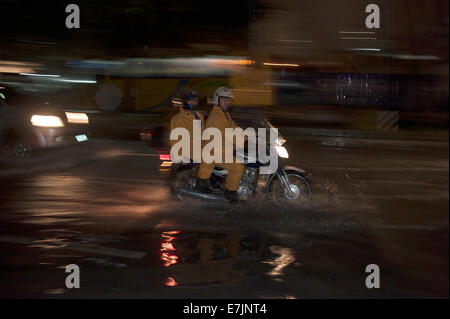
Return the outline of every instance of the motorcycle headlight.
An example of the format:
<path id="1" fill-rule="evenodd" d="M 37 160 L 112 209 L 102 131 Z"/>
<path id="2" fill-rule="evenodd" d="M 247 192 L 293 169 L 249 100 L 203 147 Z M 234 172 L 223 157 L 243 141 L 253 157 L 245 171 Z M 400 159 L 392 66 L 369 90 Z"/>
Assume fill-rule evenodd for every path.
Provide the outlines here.
<path id="1" fill-rule="evenodd" d="M 38 115 L 34 115 L 31 117 L 31 121 L 32 125 L 42 127 L 62 127 L 65 125 L 64 124 L 61 119 L 57 116 Z"/>
<path id="2" fill-rule="evenodd" d="M 275 141 L 275 142 L 278 146 L 282 146 L 286 141 L 282 136 L 279 136 Z"/>
<path id="3" fill-rule="evenodd" d="M 282 146 L 278 146 L 278 145 L 275 147 L 279 156 L 279 157 L 284 158 L 289 158 L 288 152 L 286 148 Z"/>
<path id="4" fill-rule="evenodd" d="M 90 122 L 86 113 L 79 113 L 69 112 L 65 112 L 67 119 L 69 123 L 82 124 L 87 124 Z"/>

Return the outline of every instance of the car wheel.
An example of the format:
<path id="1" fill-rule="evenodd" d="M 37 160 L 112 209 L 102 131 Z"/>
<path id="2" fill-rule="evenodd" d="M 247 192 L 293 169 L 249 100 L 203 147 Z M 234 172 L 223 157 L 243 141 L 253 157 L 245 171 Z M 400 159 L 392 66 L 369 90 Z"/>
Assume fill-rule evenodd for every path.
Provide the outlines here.
<path id="1" fill-rule="evenodd" d="M 30 145 L 25 142 L 21 140 L 19 140 L 15 143 L 14 148 L 14 155 L 17 157 L 22 158 L 26 158 L 31 157 L 32 153 L 32 150 Z"/>
<path id="2" fill-rule="evenodd" d="M 32 153 L 32 149 L 31 144 L 26 138 L 18 136 L 12 136 L 9 140 L 9 153 L 13 156 L 17 158 L 27 158 L 31 157 Z"/>

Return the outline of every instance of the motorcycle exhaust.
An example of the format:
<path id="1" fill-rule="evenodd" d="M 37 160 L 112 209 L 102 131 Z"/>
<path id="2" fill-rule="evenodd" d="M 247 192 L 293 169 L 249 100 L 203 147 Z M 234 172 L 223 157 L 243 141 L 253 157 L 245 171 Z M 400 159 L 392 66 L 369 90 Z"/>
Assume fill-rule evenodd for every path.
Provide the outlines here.
<path id="1" fill-rule="evenodd" d="M 207 194 L 185 189 L 178 189 L 177 192 L 178 193 L 182 195 L 183 195 L 198 199 L 210 201 L 223 201 L 225 200 L 224 197 L 218 195 L 212 194 Z"/>

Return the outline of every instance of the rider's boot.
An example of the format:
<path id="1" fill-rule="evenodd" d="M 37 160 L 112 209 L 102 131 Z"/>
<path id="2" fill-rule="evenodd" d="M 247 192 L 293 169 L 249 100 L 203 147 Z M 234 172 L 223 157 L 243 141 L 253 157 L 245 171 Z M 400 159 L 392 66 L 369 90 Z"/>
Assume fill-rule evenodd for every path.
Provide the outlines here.
<path id="1" fill-rule="evenodd" d="M 239 202 L 238 197 L 237 191 L 235 191 L 225 190 L 225 191 L 224 195 L 227 200 L 231 203 L 237 203 Z"/>

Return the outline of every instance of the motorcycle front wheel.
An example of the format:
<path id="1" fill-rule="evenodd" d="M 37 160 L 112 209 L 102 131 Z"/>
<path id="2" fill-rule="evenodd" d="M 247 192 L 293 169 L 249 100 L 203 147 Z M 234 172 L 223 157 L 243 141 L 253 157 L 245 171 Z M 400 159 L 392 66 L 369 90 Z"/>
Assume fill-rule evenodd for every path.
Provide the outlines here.
<path id="1" fill-rule="evenodd" d="M 288 179 L 291 192 L 288 191 L 277 175 L 271 181 L 267 188 L 267 197 L 271 200 L 278 204 L 283 205 L 288 204 L 293 202 L 298 203 L 306 203 L 310 201 L 312 197 L 312 191 L 311 184 L 308 178 L 302 174 L 298 172 L 285 172 Z"/>

